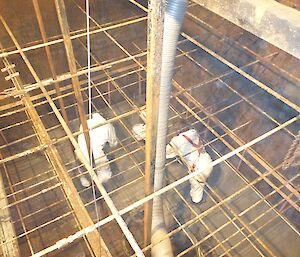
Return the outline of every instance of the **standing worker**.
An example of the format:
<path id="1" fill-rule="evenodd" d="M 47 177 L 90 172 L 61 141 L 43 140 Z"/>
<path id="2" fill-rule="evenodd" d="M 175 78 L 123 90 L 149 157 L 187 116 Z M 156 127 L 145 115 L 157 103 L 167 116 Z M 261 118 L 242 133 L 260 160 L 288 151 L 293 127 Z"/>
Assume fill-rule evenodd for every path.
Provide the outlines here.
<path id="1" fill-rule="evenodd" d="M 178 157 L 188 166 L 189 173 L 199 171 L 201 170 L 200 174 L 194 177 L 189 180 L 191 185 L 190 194 L 191 198 L 194 203 L 199 203 L 203 199 L 203 195 L 206 181 L 213 169 L 211 165 L 212 159 L 206 151 L 201 139 L 198 133 L 195 129 L 189 129 L 172 138 L 170 142 L 166 148 L 166 158 L 168 159 Z M 132 130 L 133 134 L 138 141 L 145 140 L 146 136 L 146 125 L 142 123 L 138 123 L 133 126 Z"/>
<path id="2" fill-rule="evenodd" d="M 211 165 L 212 161 L 211 157 L 206 151 L 201 139 L 198 133 L 195 129 L 190 129 L 186 131 L 181 133 L 177 136 L 173 137 L 169 144 L 167 145 L 166 154 L 167 159 L 176 157 L 180 157 L 185 163 L 188 167 L 189 173 L 201 171 L 200 174 L 190 179 L 189 180 L 191 185 L 190 194 L 191 198 L 194 203 L 199 203 L 203 199 L 203 195 L 206 181 L 213 169 Z"/>

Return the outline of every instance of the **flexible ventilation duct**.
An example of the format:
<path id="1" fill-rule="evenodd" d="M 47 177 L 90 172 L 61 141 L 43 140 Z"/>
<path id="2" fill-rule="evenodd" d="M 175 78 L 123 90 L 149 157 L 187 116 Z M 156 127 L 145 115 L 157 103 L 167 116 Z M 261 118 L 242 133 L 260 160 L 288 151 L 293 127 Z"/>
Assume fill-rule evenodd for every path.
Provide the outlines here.
<path id="1" fill-rule="evenodd" d="M 171 89 L 171 85 L 176 54 L 176 50 L 178 38 L 180 31 L 186 8 L 187 2 L 186 0 L 170 0 L 167 4 L 165 16 L 163 40 L 162 59 L 161 78 L 160 91 L 159 110 L 156 149 L 155 173 L 154 176 L 154 191 L 160 190 L 163 186 L 166 157 L 167 132 L 168 122 L 168 114 Z M 156 197 L 153 201 L 152 232 L 151 243 L 156 244 L 152 249 L 152 256 L 155 257 L 161 256 L 168 257 L 173 255 L 170 238 L 163 239 L 167 234 L 164 219 L 162 201 L 161 197 Z"/>

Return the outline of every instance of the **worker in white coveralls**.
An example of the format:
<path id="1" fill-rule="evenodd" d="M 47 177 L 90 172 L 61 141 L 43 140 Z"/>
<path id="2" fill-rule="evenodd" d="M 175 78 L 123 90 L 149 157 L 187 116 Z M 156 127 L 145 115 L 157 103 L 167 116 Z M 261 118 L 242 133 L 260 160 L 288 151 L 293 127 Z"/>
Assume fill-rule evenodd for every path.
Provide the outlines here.
<path id="1" fill-rule="evenodd" d="M 201 171 L 199 175 L 189 180 L 191 185 L 190 195 L 194 203 L 199 203 L 203 198 L 205 183 L 212 171 L 212 167 L 211 165 L 212 161 L 209 155 L 205 150 L 204 146 L 200 137 L 198 133 L 195 129 L 190 129 L 172 138 L 170 142 L 166 148 L 166 159 L 178 157 L 182 158 L 184 163 L 188 165 L 189 173 L 192 172 Z M 132 131 L 137 140 L 145 140 L 146 136 L 146 125 L 141 123 L 140 123 L 133 126 Z"/>
<path id="2" fill-rule="evenodd" d="M 198 133 L 194 128 L 189 130 L 181 133 L 177 136 L 173 137 L 170 142 L 167 146 L 166 153 L 166 157 L 167 159 L 176 157 L 177 156 L 181 157 L 187 165 L 190 172 L 188 173 L 201 171 L 200 174 L 194 177 L 189 180 L 191 185 L 190 195 L 194 203 L 198 203 L 202 200 L 204 191 L 205 183 L 212 171 L 212 167 L 211 165 L 212 161 L 210 156 L 205 150 L 204 146 L 200 137 Z"/>
<path id="3" fill-rule="evenodd" d="M 106 119 L 102 117 L 99 113 L 93 113 L 92 118 L 87 121 L 89 130 L 91 148 L 95 162 L 96 166 L 100 166 L 96 171 L 98 177 L 101 183 L 105 183 L 111 178 L 112 174 L 110 166 L 108 162 L 108 158 L 103 150 L 105 145 L 108 143 L 110 147 L 114 147 L 118 144 L 116 135 L 115 130 L 112 124 L 107 124 L 94 128 L 93 127 L 97 126 L 106 122 Z M 89 151 L 88 151 L 83 131 L 82 125 L 80 125 L 80 130 L 81 134 L 78 137 L 78 143 L 80 148 L 83 153 L 84 157 L 89 161 Z M 80 179 L 81 185 L 88 188 L 91 184 L 90 180 L 85 176 L 81 176 Z M 75 151 L 78 158 L 82 163 L 83 161 L 77 151 Z"/>

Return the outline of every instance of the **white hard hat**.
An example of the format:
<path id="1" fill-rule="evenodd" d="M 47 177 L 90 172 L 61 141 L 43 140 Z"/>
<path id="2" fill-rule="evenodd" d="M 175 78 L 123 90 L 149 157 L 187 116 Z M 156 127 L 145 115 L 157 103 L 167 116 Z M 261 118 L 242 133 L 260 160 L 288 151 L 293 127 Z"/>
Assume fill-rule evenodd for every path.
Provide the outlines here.
<path id="1" fill-rule="evenodd" d="M 98 125 L 103 123 L 106 122 L 106 119 L 98 113 L 92 113 L 92 118 L 87 120 L 88 128 L 91 129 L 93 127 L 98 126 Z M 83 128 L 81 123 L 80 128 L 80 132 L 83 132 Z"/>
<path id="2" fill-rule="evenodd" d="M 135 138 L 139 141 L 147 139 L 146 138 L 146 125 L 141 123 L 137 123 L 139 124 L 135 124 L 132 129 L 133 134 Z"/>

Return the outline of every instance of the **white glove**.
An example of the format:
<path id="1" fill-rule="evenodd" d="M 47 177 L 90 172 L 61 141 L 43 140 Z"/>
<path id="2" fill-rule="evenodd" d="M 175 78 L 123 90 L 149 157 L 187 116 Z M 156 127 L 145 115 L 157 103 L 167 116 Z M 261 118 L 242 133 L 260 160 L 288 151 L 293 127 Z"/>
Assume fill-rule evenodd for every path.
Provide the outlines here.
<path id="1" fill-rule="evenodd" d="M 88 180 L 86 176 L 81 176 L 80 179 L 81 185 L 84 187 L 89 187 L 91 184 L 90 180 Z"/>
<path id="2" fill-rule="evenodd" d="M 97 175 L 99 180 L 101 183 L 105 183 L 112 177 L 112 173 L 111 171 L 106 169 L 107 170 L 103 170 L 97 171 Z"/>

